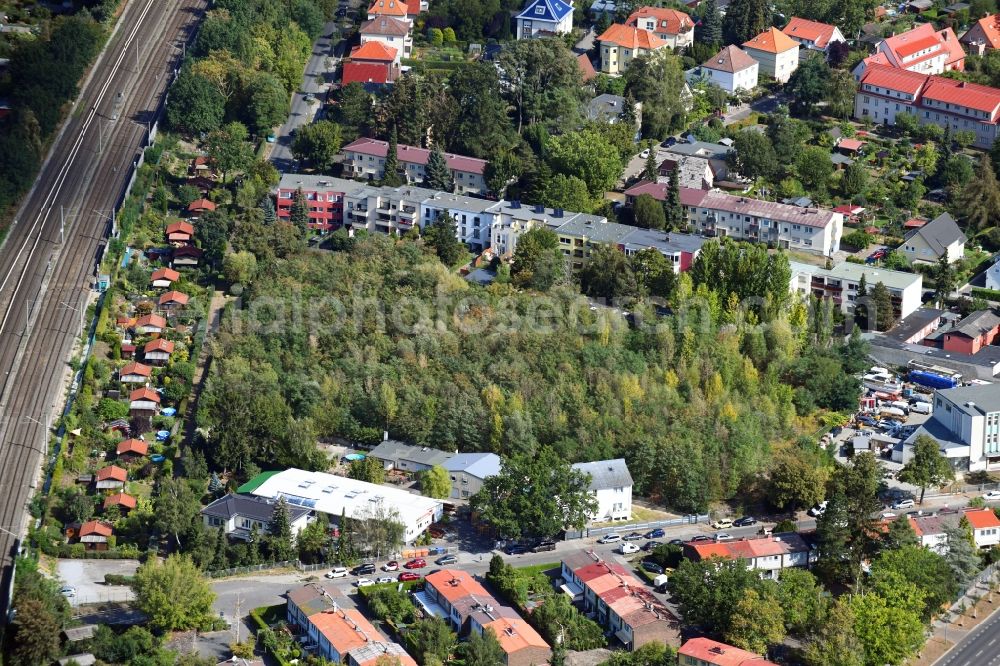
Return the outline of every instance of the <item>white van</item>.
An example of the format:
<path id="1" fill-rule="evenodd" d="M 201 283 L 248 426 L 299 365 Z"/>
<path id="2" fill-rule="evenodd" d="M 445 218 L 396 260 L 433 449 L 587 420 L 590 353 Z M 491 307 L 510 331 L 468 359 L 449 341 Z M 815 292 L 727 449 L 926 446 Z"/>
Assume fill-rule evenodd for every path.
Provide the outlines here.
<path id="1" fill-rule="evenodd" d="M 910 411 L 916 413 L 929 415 L 933 413 L 933 408 L 931 403 L 923 402 L 917 402 L 910 406 Z"/>
<path id="2" fill-rule="evenodd" d="M 905 413 L 909 413 L 910 406 L 908 402 L 901 400 L 896 400 L 888 403 L 887 406 L 899 409 Z"/>

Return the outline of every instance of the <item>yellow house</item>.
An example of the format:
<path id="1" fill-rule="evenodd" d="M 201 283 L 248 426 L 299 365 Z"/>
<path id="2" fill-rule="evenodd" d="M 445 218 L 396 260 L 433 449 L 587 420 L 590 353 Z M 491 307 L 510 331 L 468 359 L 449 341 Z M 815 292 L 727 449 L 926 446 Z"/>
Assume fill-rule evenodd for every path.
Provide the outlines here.
<path id="1" fill-rule="evenodd" d="M 601 72 L 606 74 L 617 75 L 623 72 L 634 58 L 668 47 L 668 43 L 650 31 L 640 28 L 618 24 L 613 24 L 596 39 L 600 43 L 601 63 Z"/>

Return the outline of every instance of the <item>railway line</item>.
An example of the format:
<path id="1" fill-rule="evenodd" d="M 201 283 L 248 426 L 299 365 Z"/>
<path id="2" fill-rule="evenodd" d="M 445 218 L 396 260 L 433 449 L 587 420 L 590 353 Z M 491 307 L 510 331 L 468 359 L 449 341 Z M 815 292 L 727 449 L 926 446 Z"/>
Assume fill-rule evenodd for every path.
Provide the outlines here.
<path id="1" fill-rule="evenodd" d="M 205 8 L 206 0 L 129 0 L 105 49 L 82 87 L 77 103 L 52 147 L 33 188 L 22 204 L 0 253 L 0 498 L 0 558 L 4 588 L 10 582 L 17 545 L 26 530 L 27 509 L 62 397 L 61 389 L 74 343 L 80 334 L 88 298 L 96 276 L 96 258 L 110 230 L 111 211 L 118 205 L 135 161 L 146 144 L 149 125 L 154 122 L 168 84 Z M 7 600 L 3 594 L 0 602 L 6 611 Z"/>

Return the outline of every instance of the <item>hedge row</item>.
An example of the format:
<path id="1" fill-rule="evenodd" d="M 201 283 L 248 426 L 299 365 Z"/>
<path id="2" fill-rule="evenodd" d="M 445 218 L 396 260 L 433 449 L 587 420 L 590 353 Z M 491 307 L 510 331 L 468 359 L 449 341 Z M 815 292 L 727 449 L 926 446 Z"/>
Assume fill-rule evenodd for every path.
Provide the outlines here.
<path id="1" fill-rule="evenodd" d="M 1000 301 L 1000 290 L 995 290 L 980 288 L 972 288 L 971 293 L 974 298 L 980 298 L 992 301 Z"/>

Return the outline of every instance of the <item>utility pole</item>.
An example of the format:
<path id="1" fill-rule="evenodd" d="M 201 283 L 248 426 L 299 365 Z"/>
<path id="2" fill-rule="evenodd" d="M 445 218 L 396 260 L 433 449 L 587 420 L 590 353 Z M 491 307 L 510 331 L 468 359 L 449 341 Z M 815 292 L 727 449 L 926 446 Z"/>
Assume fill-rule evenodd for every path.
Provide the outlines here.
<path id="1" fill-rule="evenodd" d="M 60 245 L 64 245 L 64 230 L 65 224 L 64 207 L 62 204 L 60 207 Z"/>

